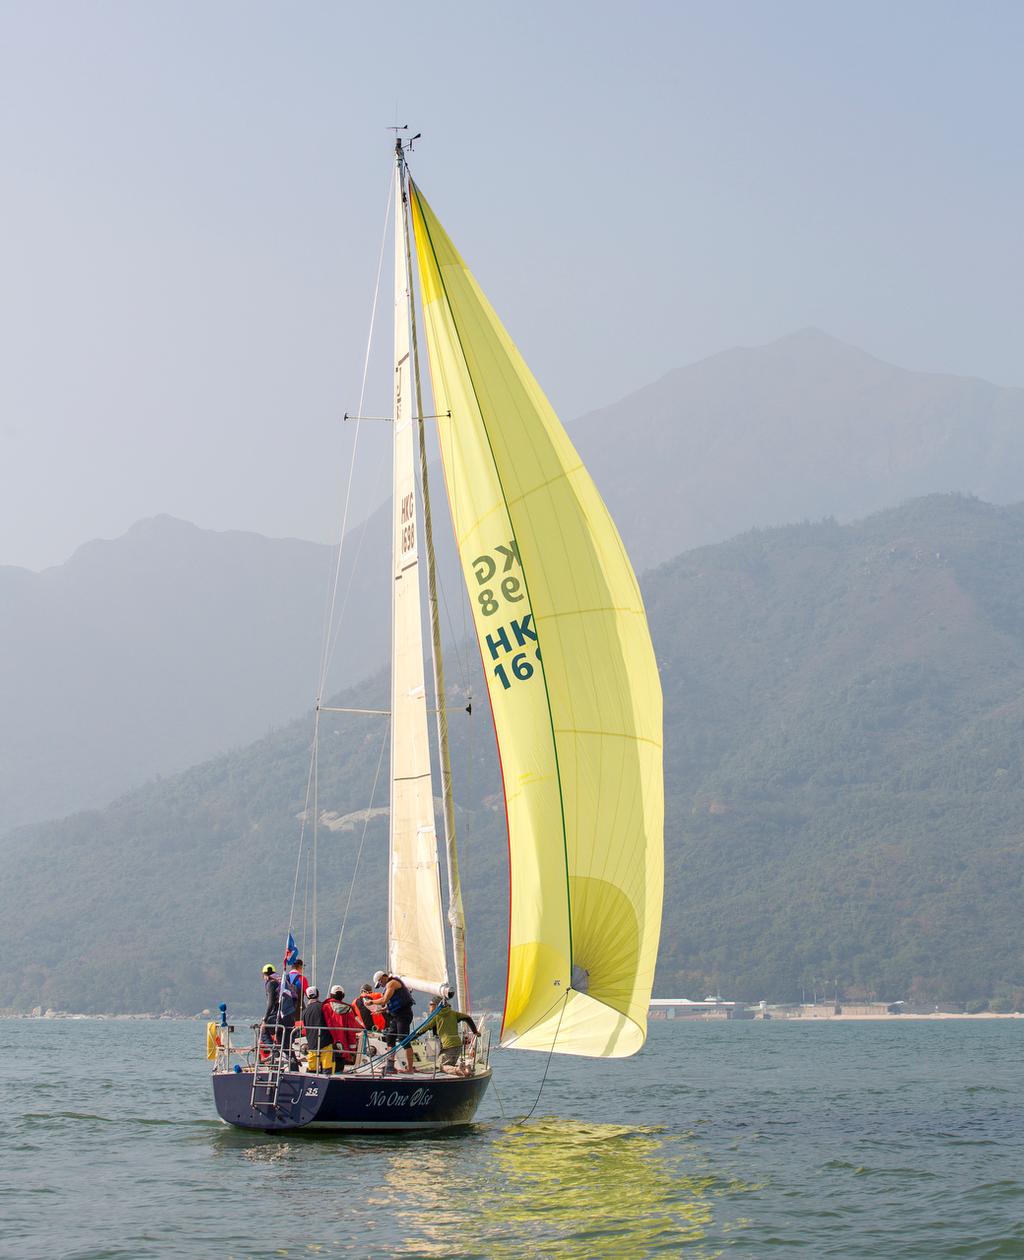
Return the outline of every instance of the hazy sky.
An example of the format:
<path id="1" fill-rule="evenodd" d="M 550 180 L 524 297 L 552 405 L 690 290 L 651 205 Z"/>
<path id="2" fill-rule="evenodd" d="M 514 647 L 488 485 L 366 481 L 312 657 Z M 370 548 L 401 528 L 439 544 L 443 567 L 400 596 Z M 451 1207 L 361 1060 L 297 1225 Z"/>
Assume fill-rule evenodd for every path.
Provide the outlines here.
<path id="1" fill-rule="evenodd" d="M 119 534 L 138 518 L 166 511 L 204 525 L 324 539 L 333 535 L 351 431 L 339 418 L 356 404 L 391 160 L 387 123 L 407 120 L 425 135 L 412 160 L 415 174 L 565 419 L 610 401 L 682 364 L 731 345 L 766 341 L 810 323 L 909 367 L 949 370 L 1019 385 L 1024 303 L 1022 80 L 1024 5 L 1017 3 L 622 3 L 408 4 L 0 0 L 0 562 L 39 567 L 62 561 L 83 540 Z M 370 407 L 386 406 L 390 369 L 382 358 Z M 364 512 L 384 491 L 362 484 L 357 509 Z M 371 435 L 373 465 L 387 432 Z"/>

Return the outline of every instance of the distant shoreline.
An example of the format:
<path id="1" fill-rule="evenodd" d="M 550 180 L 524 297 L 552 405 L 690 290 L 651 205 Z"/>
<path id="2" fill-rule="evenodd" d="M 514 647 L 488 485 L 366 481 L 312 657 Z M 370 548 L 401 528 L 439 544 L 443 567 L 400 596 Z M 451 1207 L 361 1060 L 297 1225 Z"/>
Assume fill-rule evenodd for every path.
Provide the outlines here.
<path id="1" fill-rule="evenodd" d="M 149 1013 L 145 1012 L 125 1013 L 82 1013 L 59 1011 L 52 1011 L 39 1015 L 28 1012 L 7 1009 L 0 1011 L 0 1018 L 9 1019 L 35 1020 L 42 1022 L 91 1020 L 109 1022 L 144 1021 L 174 1021 L 205 1022 L 219 1018 L 219 1013 L 213 1012 L 190 1014 L 175 1012 Z M 256 1017 L 247 1016 L 241 1020 L 232 1014 L 231 1019 L 234 1023 L 250 1024 L 257 1022 Z"/>
<path id="2" fill-rule="evenodd" d="M 848 1022 L 852 1023 L 875 1022 L 904 1023 L 914 1021 L 947 1021 L 1024 1020 L 1024 1012 L 991 1012 L 969 1013 L 945 1012 L 894 1014 L 781 1014 L 769 1011 L 767 1022 L 789 1023 L 794 1022 L 816 1024 L 835 1022 Z M 650 1021 L 659 1023 L 716 1022 L 744 1023 L 765 1022 L 765 1017 L 761 1015 L 730 1019 L 725 1012 L 699 1012 L 675 1015 L 669 1018 L 660 1010 Z"/>
<path id="3" fill-rule="evenodd" d="M 978 1013 L 954 1012 L 942 1012 L 895 1014 L 865 1014 L 797 1015 L 779 1015 L 772 1013 L 772 1020 L 799 1022 L 901 1022 L 925 1020 L 929 1021 L 942 1020 L 1005 1020 L 1024 1019 L 1024 1012 L 993 1012 L 987 1011 Z"/>

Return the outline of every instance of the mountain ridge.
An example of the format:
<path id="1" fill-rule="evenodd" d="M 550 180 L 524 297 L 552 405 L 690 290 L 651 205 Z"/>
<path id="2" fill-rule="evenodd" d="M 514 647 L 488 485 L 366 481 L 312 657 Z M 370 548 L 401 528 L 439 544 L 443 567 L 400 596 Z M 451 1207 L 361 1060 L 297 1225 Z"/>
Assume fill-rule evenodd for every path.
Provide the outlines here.
<path id="1" fill-rule="evenodd" d="M 647 575 L 642 583 L 665 692 L 666 899 L 655 992 L 785 1000 L 826 977 L 847 994 L 965 1004 L 1024 1003 L 1018 963 L 1024 942 L 1019 906 L 1024 886 L 1024 504 L 1004 508 L 949 494 L 921 499 L 846 526 L 830 521 L 760 530 L 680 555 Z M 31 960 L 0 984 L 0 1004 L 110 1010 L 107 960 L 118 954 L 121 1009 L 196 1009 L 258 990 L 257 966 L 277 954 L 295 867 L 295 845 L 308 765 L 310 724 L 300 721 L 240 750 L 129 794 L 106 810 L 21 829 L 1 840 L 8 868 L 19 873 L 0 893 L 0 947 Z M 501 998 L 507 862 L 498 768 L 485 705 L 465 716 L 466 685 L 480 696 L 479 661 L 469 652 L 472 674 L 451 687 L 453 754 L 474 989 L 485 1005 Z M 322 808 L 342 816 L 373 806 L 342 956 L 342 984 L 357 981 L 380 964 L 385 886 L 384 788 L 371 800 L 370 788 L 383 748 L 379 719 L 331 714 L 321 772 Z M 321 833 L 320 904 L 344 907 L 361 844 L 357 829 Z M 387 702 L 383 672 L 347 692 L 342 704 L 381 707 Z M 321 936 L 320 959 L 334 955 L 337 922 Z M 311 941 L 295 920 L 306 955 Z"/>
<path id="2" fill-rule="evenodd" d="M 1003 503 L 1024 497 L 1024 390 L 951 374 L 915 371 L 889 363 L 816 329 L 789 334 L 763 346 L 732 348 L 676 369 L 621 400 L 577 419 L 568 429 L 623 534 L 638 569 L 645 569 L 684 549 L 722 540 L 744 529 L 828 516 L 849 520 L 923 494 L 956 490 Z M 614 435 L 629 433 L 629 441 L 616 447 Z"/>
<path id="3" fill-rule="evenodd" d="M 84 543 L 65 564 L 44 570 L 0 569 L 0 612 L 9 631 L 0 669 L 0 829 L 103 802 L 158 773 L 168 773 L 243 742 L 309 707 L 315 687 L 331 548 L 297 539 L 267 539 L 248 530 L 212 531 L 163 513 L 139 522 L 119 538 Z M 844 521 L 936 489 L 968 490 L 1002 503 L 1024 497 L 1024 390 L 896 367 L 816 330 L 805 330 L 760 347 L 735 348 L 686 366 L 568 427 L 611 512 L 639 572 L 690 548 L 722 540 L 748 528 L 832 516 Z M 333 689 L 355 682 L 382 664 L 388 635 L 390 515 L 385 505 L 348 531 L 341 575 L 347 622 L 328 685 Z M 464 597 L 449 530 L 437 529 L 442 584 L 453 602 Z M 142 721 L 143 701 L 158 717 Z"/>
<path id="4" fill-rule="evenodd" d="M 324 600 L 333 549 L 299 540 L 270 540 L 242 531 L 207 531 L 164 515 L 140 522 L 122 538 L 85 543 L 66 564 L 35 573 L 23 570 L 0 572 L 0 596 L 7 650 L 0 660 L 0 704 L 6 717 L 0 732 L 0 831 L 32 818 L 102 804 L 156 773 L 168 773 L 248 740 L 312 702 L 320 656 Z M 364 625 L 349 626 L 355 658 L 347 678 L 360 677 L 371 650 L 375 624 L 387 615 L 386 582 L 359 584 L 353 586 L 362 608 L 373 612 Z M 332 685 L 346 682 L 346 659 L 339 658 Z"/>

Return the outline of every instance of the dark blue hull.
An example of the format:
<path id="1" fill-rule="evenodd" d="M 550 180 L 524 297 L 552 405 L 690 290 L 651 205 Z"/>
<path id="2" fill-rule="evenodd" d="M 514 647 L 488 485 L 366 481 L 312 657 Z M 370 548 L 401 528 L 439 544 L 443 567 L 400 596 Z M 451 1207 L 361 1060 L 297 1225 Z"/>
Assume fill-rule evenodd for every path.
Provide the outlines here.
<path id="1" fill-rule="evenodd" d="M 491 1077 L 489 1069 L 471 1077 L 424 1074 L 375 1076 L 351 1073 L 336 1075 L 287 1073 L 281 1077 L 275 1105 L 252 1102 L 252 1072 L 216 1072 L 212 1078 L 216 1107 L 222 1119 L 235 1126 L 267 1132 L 305 1131 L 387 1131 L 448 1128 L 471 1123 Z"/>

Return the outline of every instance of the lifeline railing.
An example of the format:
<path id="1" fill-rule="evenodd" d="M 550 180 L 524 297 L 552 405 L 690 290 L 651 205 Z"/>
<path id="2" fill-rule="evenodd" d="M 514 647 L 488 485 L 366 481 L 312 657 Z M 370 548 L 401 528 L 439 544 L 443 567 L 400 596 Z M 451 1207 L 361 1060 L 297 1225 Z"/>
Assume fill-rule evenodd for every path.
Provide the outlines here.
<path id="1" fill-rule="evenodd" d="M 444 1052 L 436 1037 L 423 1035 L 418 1028 L 392 1046 L 387 1046 L 383 1036 L 377 1034 L 371 1039 L 366 1031 L 362 1032 L 355 1064 L 349 1071 L 363 1075 L 379 1076 L 392 1075 L 398 1052 L 410 1046 L 413 1048 L 413 1072 L 418 1075 L 450 1075 L 440 1061 Z M 458 1074 L 470 1076 L 489 1068 L 490 1031 L 484 1028 L 476 1038 L 464 1038 L 456 1065 L 460 1070 Z M 432 1041 L 436 1048 L 432 1053 L 423 1042 Z"/>
<path id="2" fill-rule="evenodd" d="M 252 1073 L 251 1102 L 253 1106 L 275 1106 L 281 1079 L 286 1072 L 308 1073 L 310 1069 L 303 1036 L 293 1026 L 252 1024 L 253 1046 L 242 1049 L 231 1048 L 229 1036 L 218 1050 L 214 1071 L 233 1071 L 231 1056 L 244 1057 L 246 1070 Z M 451 1075 L 441 1063 L 443 1051 L 437 1038 L 417 1028 L 391 1046 L 382 1033 L 369 1034 L 365 1029 L 360 1034 L 354 1062 L 338 1068 L 339 1054 L 335 1051 L 335 1073 L 349 1075 L 389 1076 L 394 1074 L 395 1055 L 409 1046 L 413 1047 L 415 1075 L 435 1077 Z M 457 1075 L 472 1076 L 489 1068 L 490 1030 L 484 1027 L 476 1038 L 464 1037 L 457 1063 L 446 1066 L 457 1067 Z M 436 1047 L 430 1051 L 425 1043 L 430 1042 Z"/>

